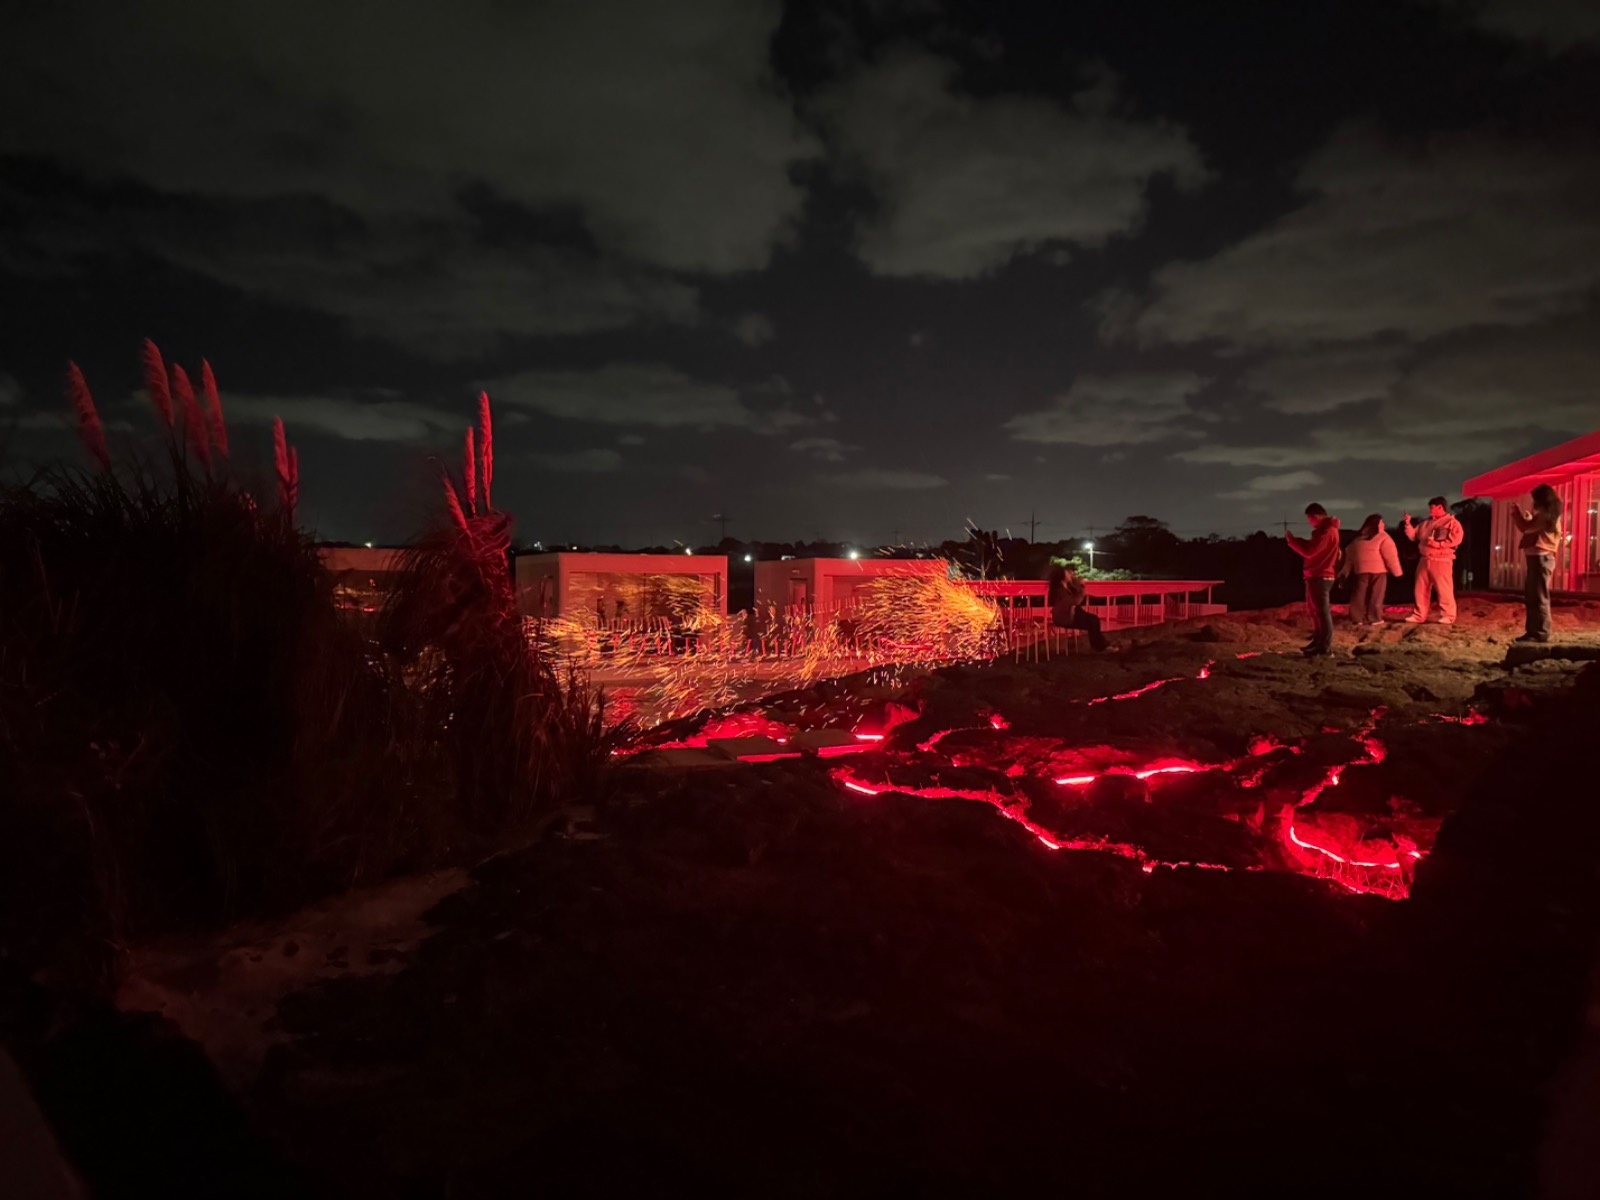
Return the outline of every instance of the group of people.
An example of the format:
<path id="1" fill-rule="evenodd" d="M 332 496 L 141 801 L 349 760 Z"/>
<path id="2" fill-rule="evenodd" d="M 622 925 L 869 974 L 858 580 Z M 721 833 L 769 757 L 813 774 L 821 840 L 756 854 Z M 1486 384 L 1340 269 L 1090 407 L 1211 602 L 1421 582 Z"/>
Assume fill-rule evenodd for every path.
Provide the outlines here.
<path id="1" fill-rule="evenodd" d="M 1340 521 L 1315 502 L 1304 509 L 1312 531 L 1307 539 L 1285 531 L 1287 544 L 1304 560 L 1305 597 L 1314 635 L 1302 652 L 1309 657 L 1332 655 L 1331 594 L 1336 580 L 1348 580 L 1350 587 L 1349 619 L 1358 626 L 1380 626 L 1386 623 L 1382 614 L 1388 579 L 1402 574 L 1397 549 L 1380 513 L 1369 515 L 1348 547 L 1341 547 Z M 1549 642 L 1551 634 L 1550 583 L 1562 535 L 1562 504 L 1553 487 L 1541 485 L 1532 490 L 1530 511 L 1513 504 L 1510 514 L 1527 564 L 1525 631 L 1518 642 Z M 1406 513 L 1401 527 L 1408 540 L 1417 544 L 1419 554 L 1412 611 L 1403 621 L 1413 624 L 1427 623 L 1436 596 L 1441 625 L 1455 624 L 1457 614 L 1454 590 L 1454 557 L 1465 536 L 1460 521 L 1449 511 L 1444 496 L 1431 498 L 1428 517 L 1417 523 Z"/>

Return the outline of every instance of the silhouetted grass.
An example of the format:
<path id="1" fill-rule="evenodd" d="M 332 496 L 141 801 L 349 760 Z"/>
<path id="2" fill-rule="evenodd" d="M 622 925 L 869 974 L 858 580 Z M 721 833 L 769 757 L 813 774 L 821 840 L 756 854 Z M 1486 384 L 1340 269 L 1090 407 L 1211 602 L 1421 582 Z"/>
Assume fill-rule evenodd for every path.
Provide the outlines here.
<path id="1" fill-rule="evenodd" d="M 483 547 L 455 524 L 424 538 L 411 553 L 397 606 L 381 617 L 382 648 L 337 610 L 313 541 L 294 524 L 297 458 L 278 431 L 276 498 L 258 498 L 227 469 L 225 435 L 208 368 L 203 414 L 186 381 L 155 407 L 169 431 L 166 462 L 111 461 L 81 377 L 73 379 L 72 408 L 98 470 L 59 468 L 0 492 L 0 951 L 67 986 L 101 990 L 114 978 L 119 947 L 145 937 L 293 907 L 324 893 L 448 859 L 594 787 L 608 748 L 597 703 L 577 681 L 561 681 L 521 635 L 508 578 L 496 583 Z M 165 379 L 158 353 L 147 347 L 147 375 Z M 473 517 L 503 538 L 507 520 Z"/>

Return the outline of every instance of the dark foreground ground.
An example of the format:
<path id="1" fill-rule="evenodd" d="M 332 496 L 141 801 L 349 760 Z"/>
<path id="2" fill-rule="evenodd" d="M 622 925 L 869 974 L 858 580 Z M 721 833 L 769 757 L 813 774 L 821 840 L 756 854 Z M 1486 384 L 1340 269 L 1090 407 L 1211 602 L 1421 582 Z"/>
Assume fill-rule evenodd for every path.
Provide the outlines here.
<path id="1" fill-rule="evenodd" d="M 894 698 L 866 687 L 823 689 L 767 707 L 766 719 L 885 732 L 864 754 L 689 771 L 629 762 L 606 801 L 464 875 L 412 881 L 226 938 L 140 949 L 124 1006 L 161 1009 L 203 1043 L 239 1101 L 230 1108 L 166 1025 L 133 1015 L 58 1036 L 26 1062 L 63 1140 L 104 1194 L 313 1194 L 383 1196 L 975 1193 L 1104 1195 L 1511 1196 L 1536 1194 L 1543 1159 L 1573 1173 L 1591 1123 L 1567 1098 L 1600 919 L 1600 668 L 1580 657 L 1507 664 L 1514 610 L 1474 600 L 1461 626 L 1365 631 L 1325 664 L 1282 655 L 1302 640 L 1289 611 L 1130 638 L 1114 655 L 941 671 Z M 1567 609 L 1562 640 L 1600 654 L 1600 610 Z M 1124 772 L 1174 762 L 1196 769 L 1141 781 Z M 1323 850 L 1296 849 L 1284 821 Z M 1080 787 L 1051 780 L 1112 773 Z"/>

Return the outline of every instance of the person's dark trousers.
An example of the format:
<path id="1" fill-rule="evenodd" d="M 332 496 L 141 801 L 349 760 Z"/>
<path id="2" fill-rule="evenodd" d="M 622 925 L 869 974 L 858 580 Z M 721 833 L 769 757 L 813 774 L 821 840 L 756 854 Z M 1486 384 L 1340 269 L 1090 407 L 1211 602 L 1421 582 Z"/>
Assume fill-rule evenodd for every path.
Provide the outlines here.
<path id="1" fill-rule="evenodd" d="M 1382 610 L 1387 588 L 1387 576 L 1381 573 L 1359 573 L 1352 576 L 1349 609 L 1350 620 L 1357 624 L 1371 624 L 1382 620 Z"/>
<path id="2" fill-rule="evenodd" d="M 1107 646 L 1107 641 L 1102 631 L 1102 623 L 1098 616 L 1088 611 L 1086 607 L 1079 606 L 1075 611 L 1071 621 L 1071 626 L 1086 632 L 1092 647 L 1096 650 L 1104 650 Z"/>
<path id="3" fill-rule="evenodd" d="M 1330 603 L 1333 580 L 1329 578 L 1307 578 L 1305 582 L 1306 602 L 1313 629 L 1313 638 L 1307 649 L 1308 653 L 1325 653 L 1331 651 L 1332 639 L 1332 617 Z"/>
<path id="4" fill-rule="evenodd" d="M 1526 609 L 1526 636 L 1540 640 L 1549 640 L 1552 624 L 1550 594 L 1550 586 L 1554 565 L 1554 557 L 1550 555 L 1527 555 L 1526 562 L 1525 605 Z"/>
<path id="5" fill-rule="evenodd" d="M 1103 632 L 1100 618 L 1081 605 L 1072 609 L 1069 615 L 1058 609 L 1052 620 L 1057 627 L 1078 629 L 1087 633 L 1092 647 L 1097 650 L 1105 650 L 1108 644 Z"/>

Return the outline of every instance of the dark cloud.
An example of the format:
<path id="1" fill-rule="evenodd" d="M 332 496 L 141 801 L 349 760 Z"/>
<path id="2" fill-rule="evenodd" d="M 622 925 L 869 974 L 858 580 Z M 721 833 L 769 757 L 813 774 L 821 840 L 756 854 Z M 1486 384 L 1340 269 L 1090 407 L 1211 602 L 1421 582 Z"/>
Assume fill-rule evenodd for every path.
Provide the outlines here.
<path id="1" fill-rule="evenodd" d="M 942 477 L 931 473 L 885 468 L 868 468 L 857 471 L 831 475 L 824 478 L 824 482 L 831 486 L 857 491 L 920 491 L 946 487 L 949 481 Z"/>
<path id="2" fill-rule="evenodd" d="M 479 380 L 496 398 L 504 498 L 548 541 L 694 541 L 712 510 L 735 513 L 738 533 L 937 540 L 973 519 L 1003 528 L 1032 510 L 1062 532 L 1152 511 L 1187 531 L 1244 529 L 1313 498 L 1349 508 L 1411 505 L 1479 470 L 1594 427 L 1593 379 L 1600 377 L 1600 95 L 1594 6 L 1580 0 L 1357 0 L 1334 6 L 1031 6 L 721 0 L 426 4 L 63 0 L 12 17 L 0 59 L 0 436 L 18 461 L 44 461 L 73 443 L 58 395 L 66 358 L 83 362 L 99 395 L 121 397 L 137 387 L 137 339 L 150 334 L 187 363 L 210 357 L 242 433 L 282 415 L 304 445 L 306 511 L 328 529 L 373 529 L 429 453 L 455 461 Z"/>
<path id="3" fill-rule="evenodd" d="M 820 95 L 811 107 L 822 119 L 846 169 L 856 172 L 873 194 L 879 216 L 859 233 L 859 254 L 879 274 L 953 279 L 974 278 L 1003 266 L 1015 256 L 1053 245 L 1094 246 L 1140 225 L 1146 210 L 1145 188 L 1153 177 L 1166 174 L 1188 187 L 1205 178 L 1199 153 L 1180 130 L 1166 123 L 1118 118 L 1105 111 L 1105 87 L 1091 89 L 1087 102 L 1069 108 L 1032 96 L 976 96 L 960 91 L 954 64 L 917 49 L 894 50 Z"/>
<path id="4" fill-rule="evenodd" d="M 1188 427 L 1185 420 L 1195 415 L 1189 400 L 1205 387 L 1207 380 L 1191 372 L 1147 372 L 1080 376 L 1050 407 L 1013 416 L 1004 427 L 1015 440 L 1085 446 L 1129 445 L 1200 436 L 1200 432 Z"/>
<path id="5" fill-rule="evenodd" d="M 1480 27 L 1488 32 L 1529 42 L 1558 51 L 1580 46 L 1600 46 L 1600 5 L 1588 0 L 1470 0 L 1456 6 Z"/>

